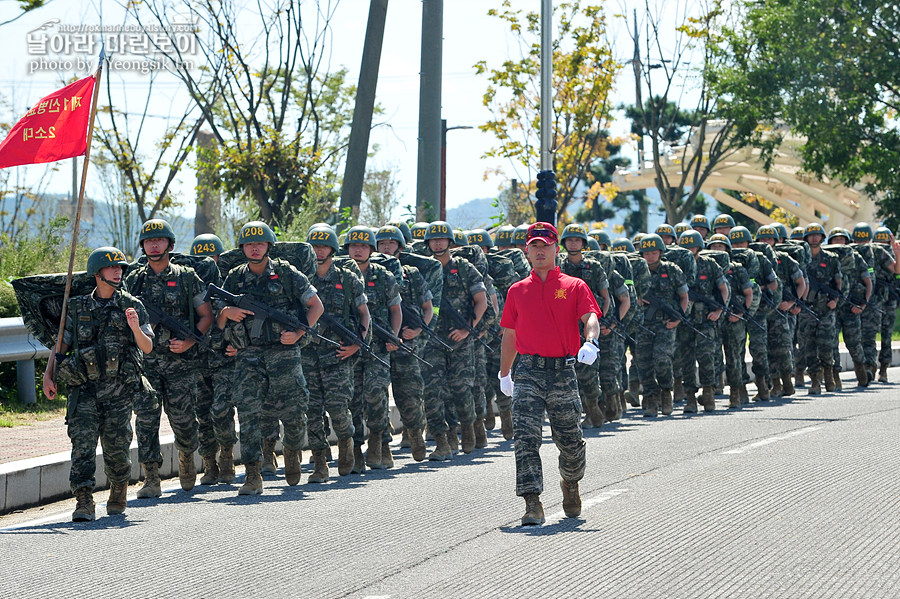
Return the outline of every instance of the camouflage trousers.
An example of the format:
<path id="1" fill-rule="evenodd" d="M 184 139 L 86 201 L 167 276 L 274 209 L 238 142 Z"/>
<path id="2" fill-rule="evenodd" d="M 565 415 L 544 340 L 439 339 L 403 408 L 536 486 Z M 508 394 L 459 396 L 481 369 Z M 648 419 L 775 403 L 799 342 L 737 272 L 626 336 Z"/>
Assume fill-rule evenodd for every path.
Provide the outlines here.
<path id="1" fill-rule="evenodd" d="M 229 447 L 234 445 L 237 441 L 234 422 L 234 403 L 231 397 L 234 368 L 233 361 L 220 366 L 207 368 L 200 371 L 198 378 L 196 408 L 199 427 L 199 454 L 204 457 L 215 457 L 219 445 Z"/>
<path id="2" fill-rule="evenodd" d="M 95 488 L 96 452 L 98 438 L 103 451 L 104 470 L 110 482 L 128 482 L 131 470 L 130 447 L 133 434 L 131 423 L 133 404 L 140 391 L 140 383 L 123 384 L 114 379 L 89 382 L 71 390 L 68 397 L 67 432 L 72 444 L 70 478 L 70 485 L 73 492 L 82 487 Z"/>
<path id="3" fill-rule="evenodd" d="M 486 378 L 487 362 L 486 356 L 487 350 L 479 343 L 473 342 L 474 371 L 473 384 L 473 402 L 476 419 L 480 418 L 484 418 L 486 411 L 486 395 L 483 382 Z"/>
<path id="4" fill-rule="evenodd" d="M 486 398 L 486 402 L 495 401 L 497 406 L 498 411 L 507 411 L 511 409 L 511 398 L 502 393 L 500 390 L 498 374 L 500 370 L 501 342 L 502 336 L 488 343 L 493 348 L 493 353 L 486 352 L 487 365 L 484 383 L 484 387 Z"/>
<path id="5" fill-rule="evenodd" d="M 725 363 L 726 381 L 731 389 L 739 388 L 743 383 L 743 371 L 745 360 L 746 340 L 747 336 L 746 325 L 743 321 L 731 322 L 726 319 L 721 329 Z"/>
<path id="6" fill-rule="evenodd" d="M 445 352 L 435 343 L 426 344 L 423 358 L 431 363 L 432 368 L 422 364 L 422 372 L 425 385 L 424 400 L 427 424 L 431 434 L 449 431 L 448 421 L 452 422 L 456 418 L 464 424 L 475 421 L 474 399 L 472 392 L 474 377 L 474 356 L 471 339 L 466 339 L 460 344 L 444 339 L 454 348 L 454 352 Z M 445 400 L 451 405 L 455 414 L 447 414 L 445 407 Z"/>
<path id="7" fill-rule="evenodd" d="M 391 390 L 401 421 L 406 429 L 415 430 L 422 430 L 425 426 L 424 397 L 424 381 L 421 373 L 420 362 L 410 354 L 398 351 L 393 353 L 391 359 Z M 403 342 L 418 352 L 418 341 L 414 339 Z"/>
<path id="8" fill-rule="evenodd" d="M 782 376 L 793 372 L 793 342 L 792 315 L 779 316 L 778 312 L 772 311 L 767 317 L 767 333 L 770 374 L 773 378 Z"/>
<path id="9" fill-rule="evenodd" d="M 283 444 L 285 449 L 301 451 L 305 430 L 308 393 L 301 365 L 300 348 L 295 345 L 271 345 L 267 346 L 251 346 L 240 351 L 236 360 L 234 376 L 235 386 L 233 395 L 238 414 L 242 459 L 244 463 L 262 461 L 262 440 L 277 441 L 280 435 L 279 420 L 284 428 Z"/>
<path id="10" fill-rule="evenodd" d="M 832 345 L 832 366 L 840 371 L 839 334 L 843 331 L 843 339 L 854 364 L 864 362 L 862 339 L 861 314 L 853 314 L 851 307 L 845 303 L 835 310 L 835 328 Z M 873 352 L 873 366 L 874 364 L 874 350 Z"/>
<path id="11" fill-rule="evenodd" d="M 714 322 L 704 319 L 700 321 L 692 321 L 693 325 L 711 339 L 705 339 L 685 327 L 679 326 L 676 330 L 681 334 L 676 334 L 676 360 L 682 360 L 681 378 L 684 388 L 692 393 L 697 393 L 699 377 L 699 387 L 715 386 L 715 356 L 718 346 L 713 340 L 717 338 L 721 320 Z"/>
<path id="12" fill-rule="evenodd" d="M 620 360 L 620 356 L 623 351 L 623 340 L 617 335 L 611 332 L 608 336 L 601 336 L 598 340 L 600 352 L 597 360 L 593 366 L 597 368 L 602 395 L 606 397 L 621 390 L 619 384 L 618 377 L 621 365 Z"/>
<path id="13" fill-rule="evenodd" d="M 861 328 L 861 348 L 863 356 L 863 361 L 866 365 L 874 367 L 878 364 L 878 357 L 877 334 L 880 333 L 883 314 L 877 310 L 885 310 L 884 302 L 873 299 L 862 313 L 859 315 Z"/>
<path id="14" fill-rule="evenodd" d="M 602 350 L 600 355 L 594 364 L 589 365 L 578 362 L 574 365 L 579 396 L 583 406 L 599 402 L 601 397 L 599 374 L 599 364 L 603 359 Z"/>
<path id="15" fill-rule="evenodd" d="M 146 356 L 144 366 L 144 374 L 152 388 L 152 392 L 138 394 L 134 406 L 140 463 L 162 463 L 159 436 L 161 416 L 164 409 L 175 436 L 175 446 L 177 450 L 189 453 L 195 452 L 199 448 L 198 423 L 196 412 L 196 390 L 199 373 L 197 367 L 190 361 L 176 357 L 172 359 L 165 354 L 156 357 Z"/>
<path id="16" fill-rule="evenodd" d="M 762 377 L 768 379 L 770 372 L 768 346 L 768 320 L 766 315 L 762 310 L 758 310 L 750 317 L 760 326 L 758 327 L 751 323 L 746 324 L 745 328 L 749 341 L 749 351 L 752 361 L 753 376 L 756 378 Z"/>
<path id="17" fill-rule="evenodd" d="M 675 329 L 676 333 L 675 338 L 675 349 L 673 357 L 673 377 L 676 381 L 680 380 L 686 389 L 694 389 L 696 386 L 697 368 L 697 356 L 695 352 L 695 346 L 704 344 L 702 343 L 697 344 L 697 335 L 685 327 L 681 325 Z M 692 320 L 692 324 L 697 325 Z M 701 337 L 700 341 L 705 341 Z"/>
<path id="18" fill-rule="evenodd" d="M 366 439 L 366 427 L 371 431 L 384 431 L 389 428 L 388 389 L 391 382 L 391 369 L 378 362 L 371 357 L 363 355 L 357 361 L 353 369 L 353 395 L 350 407 L 354 430 L 353 437 L 356 445 L 362 445 Z M 383 343 L 373 342 L 370 348 L 381 358 L 389 363 L 394 353 L 385 351 Z"/>
<path id="19" fill-rule="evenodd" d="M 534 367 L 529 358 L 524 355 L 514 372 L 514 392 L 512 400 L 512 411 L 514 434 L 514 449 L 516 468 L 516 495 L 541 494 L 543 490 L 542 465 L 539 452 L 542 441 L 542 427 L 545 410 L 549 417 L 552 438 L 559 451 L 559 469 L 561 477 L 568 482 L 578 482 L 583 478 L 585 470 L 585 444 L 582 437 L 581 420 L 582 405 L 579 399 L 575 372 L 574 368 L 554 369 L 543 369 Z"/>
<path id="20" fill-rule="evenodd" d="M 307 411 L 307 430 L 309 446 L 312 450 L 322 450 L 328 447 L 327 435 L 325 429 L 325 417 L 326 411 L 331 420 L 332 427 L 338 439 L 346 439 L 352 437 L 355 431 L 349 406 L 352 402 L 354 387 L 353 374 L 354 362 L 358 359 L 353 357 L 335 362 L 335 358 L 331 355 L 324 359 L 315 344 L 301 350 L 301 359 L 309 396 Z"/>
<path id="21" fill-rule="evenodd" d="M 643 323 L 648 331 L 642 329 L 638 331 L 636 353 L 640 380 L 645 395 L 657 394 L 662 389 L 670 389 L 674 388 L 673 360 L 675 348 L 675 329 L 666 329 L 664 320 L 654 319 Z"/>
<path id="22" fill-rule="evenodd" d="M 798 316 L 798 336 L 802 358 L 801 362 L 810 373 L 820 373 L 823 367 L 832 367 L 833 363 L 832 345 L 835 334 L 835 313 L 831 310 L 815 310 L 820 320 L 818 324 L 810 315 L 802 312 Z"/>
<path id="23" fill-rule="evenodd" d="M 622 363 L 624 372 L 620 376 L 620 383 L 623 388 L 627 387 L 632 383 L 636 384 L 640 382 L 640 374 L 638 366 L 637 351 L 637 343 L 638 335 L 641 330 L 637 323 L 643 324 L 643 319 L 639 316 L 635 316 L 626 327 L 626 331 L 636 343 L 626 341 L 623 345 Z M 626 362 L 624 354 L 626 350 L 630 352 L 631 356 L 630 367 L 626 368 L 624 366 Z"/>
<path id="24" fill-rule="evenodd" d="M 881 318 L 880 329 L 881 339 L 881 343 L 878 355 L 878 361 L 880 365 L 890 366 L 892 362 L 892 350 L 891 345 L 892 337 L 896 315 L 897 303 L 893 301 L 886 301 L 882 306 L 884 313 Z"/>

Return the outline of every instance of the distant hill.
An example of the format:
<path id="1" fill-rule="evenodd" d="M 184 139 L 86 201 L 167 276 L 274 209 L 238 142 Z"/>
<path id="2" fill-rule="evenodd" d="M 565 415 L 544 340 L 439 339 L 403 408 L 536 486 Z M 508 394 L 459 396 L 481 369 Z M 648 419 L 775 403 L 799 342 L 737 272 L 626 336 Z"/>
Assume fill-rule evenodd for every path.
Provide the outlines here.
<path id="1" fill-rule="evenodd" d="M 477 228 L 487 228 L 492 225 L 491 217 L 497 214 L 497 209 L 491 206 L 492 198 L 479 198 L 467 202 L 455 208 L 447 209 L 447 221 L 455 228 L 459 228 L 467 230 Z"/>

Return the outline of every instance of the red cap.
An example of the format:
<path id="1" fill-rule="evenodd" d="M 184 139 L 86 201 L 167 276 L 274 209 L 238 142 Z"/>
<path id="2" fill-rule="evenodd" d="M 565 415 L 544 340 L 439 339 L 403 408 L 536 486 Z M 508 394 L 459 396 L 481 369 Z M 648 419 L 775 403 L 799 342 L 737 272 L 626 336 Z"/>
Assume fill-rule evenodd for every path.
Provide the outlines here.
<path id="1" fill-rule="evenodd" d="M 554 243 L 558 243 L 558 233 L 556 228 L 552 224 L 545 222 L 537 222 L 527 227 L 526 246 L 535 240 L 540 240 L 548 244 Z"/>

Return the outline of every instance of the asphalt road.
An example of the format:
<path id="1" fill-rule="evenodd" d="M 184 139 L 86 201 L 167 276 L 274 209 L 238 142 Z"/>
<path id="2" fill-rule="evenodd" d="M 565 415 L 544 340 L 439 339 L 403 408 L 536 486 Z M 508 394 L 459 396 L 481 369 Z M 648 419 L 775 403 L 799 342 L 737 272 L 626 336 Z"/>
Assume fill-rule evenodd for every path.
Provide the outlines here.
<path id="1" fill-rule="evenodd" d="M 237 497 L 236 486 L 198 487 L 188 494 L 169 483 L 161 500 L 131 500 L 125 516 L 108 517 L 100 504 L 95 523 L 70 523 L 71 501 L 0 517 L 1 597 L 348 597 L 352 598 L 637 597 L 829 597 L 900 598 L 900 385 L 875 385 L 868 391 L 805 397 L 805 388 L 792 401 L 755 405 L 736 411 L 645 420 L 634 414 L 597 432 L 587 431 L 588 471 L 581 485 L 584 508 L 580 519 L 563 517 L 554 449 L 546 426 L 543 451 L 547 524 L 541 527 L 519 527 L 525 501 L 515 496 L 512 445 L 493 431 L 488 449 L 442 463 L 413 463 L 405 449 L 393 470 L 340 478 L 323 485 L 305 485 L 310 466 L 304 465 L 304 484 L 289 488 L 280 477 L 268 480 L 262 497 Z M 891 380 L 900 380 L 900 367 L 890 370 Z"/>

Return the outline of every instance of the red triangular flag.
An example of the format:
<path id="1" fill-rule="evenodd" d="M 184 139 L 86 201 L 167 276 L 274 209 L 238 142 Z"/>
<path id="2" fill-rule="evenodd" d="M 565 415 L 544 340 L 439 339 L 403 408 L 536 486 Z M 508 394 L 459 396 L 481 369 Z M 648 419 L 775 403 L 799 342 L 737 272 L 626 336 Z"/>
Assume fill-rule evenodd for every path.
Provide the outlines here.
<path id="1" fill-rule="evenodd" d="M 29 164 L 51 162 L 85 154 L 88 128 L 95 77 L 91 76 L 75 82 L 43 98 L 20 119 L 0 146 L 0 168 Z"/>

